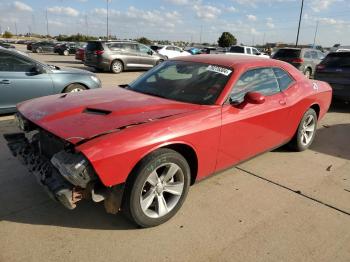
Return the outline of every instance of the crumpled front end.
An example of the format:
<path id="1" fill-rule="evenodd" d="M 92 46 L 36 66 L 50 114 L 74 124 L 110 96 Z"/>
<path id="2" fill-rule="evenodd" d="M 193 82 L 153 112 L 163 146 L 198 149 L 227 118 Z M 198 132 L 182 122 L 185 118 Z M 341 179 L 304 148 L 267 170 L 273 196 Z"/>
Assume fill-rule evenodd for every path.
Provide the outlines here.
<path id="1" fill-rule="evenodd" d="M 17 121 L 20 128 L 24 131 L 20 133 L 5 134 L 4 137 L 12 154 L 28 167 L 29 172 L 34 175 L 37 180 L 51 197 L 64 205 L 67 209 L 74 209 L 79 201 L 83 199 L 91 199 L 96 202 L 104 201 L 108 213 L 116 213 L 120 205 L 122 191 L 114 188 L 105 188 L 100 182 L 98 177 L 89 161 L 83 154 L 75 152 L 74 145 L 44 130 L 30 122 L 21 116 L 17 116 Z M 116 191 L 120 193 L 119 198 L 114 195 Z"/>

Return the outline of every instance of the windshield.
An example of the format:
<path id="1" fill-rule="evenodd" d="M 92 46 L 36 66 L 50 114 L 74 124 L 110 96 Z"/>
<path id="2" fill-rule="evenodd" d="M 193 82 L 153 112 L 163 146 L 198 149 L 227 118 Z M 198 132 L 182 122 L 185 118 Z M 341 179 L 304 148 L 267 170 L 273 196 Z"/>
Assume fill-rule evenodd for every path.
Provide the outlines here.
<path id="1" fill-rule="evenodd" d="M 205 105 L 214 104 L 232 74 L 232 70 L 224 67 L 209 64 L 179 61 L 166 61 L 146 73 L 128 86 L 127 89 L 142 93 L 178 101 Z"/>
<path id="2" fill-rule="evenodd" d="M 337 53 L 332 53 L 328 54 L 324 60 L 320 63 L 328 67 L 339 67 L 337 68 L 346 67 L 350 67 L 350 52 L 339 52 Z"/>

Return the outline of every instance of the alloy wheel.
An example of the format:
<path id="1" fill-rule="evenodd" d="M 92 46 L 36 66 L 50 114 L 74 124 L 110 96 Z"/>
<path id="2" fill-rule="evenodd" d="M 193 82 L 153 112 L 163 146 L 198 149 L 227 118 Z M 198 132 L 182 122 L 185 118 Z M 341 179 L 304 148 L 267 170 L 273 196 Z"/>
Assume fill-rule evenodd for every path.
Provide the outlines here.
<path id="1" fill-rule="evenodd" d="M 316 127 L 316 123 L 315 119 L 313 115 L 308 115 L 304 122 L 302 126 L 301 135 L 301 144 L 304 146 L 306 146 L 311 142 L 315 132 Z"/>
<path id="2" fill-rule="evenodd" d="M 157 167 L 154 171 L 150 173 L 143 186 L 141 191 L 140 198 L 140 202 L 141 208 L 144 214 L 148 217 L 153 218 L 157 218 L 165 216 L 167 214 L 176 206 L 180 199 L 184 190 L 184 174 L 181 168 L 177 164 L 173 163 L 166 163 Z"/>

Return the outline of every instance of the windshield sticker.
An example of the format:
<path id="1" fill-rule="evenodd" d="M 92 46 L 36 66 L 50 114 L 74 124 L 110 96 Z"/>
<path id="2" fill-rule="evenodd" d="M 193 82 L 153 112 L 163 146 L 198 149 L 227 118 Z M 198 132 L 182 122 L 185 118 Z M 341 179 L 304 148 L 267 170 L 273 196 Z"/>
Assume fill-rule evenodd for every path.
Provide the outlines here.
<path id="1" fill-rule="evenodd" d="M 227 75 L 231 74 L 232 70 L 230 70 L 226 68 L 221 67 L 212 65 L 209 65 L 206 70 L 209 71 L 210 71 L 222 74 L 226 76 L 229 76 Z"/>

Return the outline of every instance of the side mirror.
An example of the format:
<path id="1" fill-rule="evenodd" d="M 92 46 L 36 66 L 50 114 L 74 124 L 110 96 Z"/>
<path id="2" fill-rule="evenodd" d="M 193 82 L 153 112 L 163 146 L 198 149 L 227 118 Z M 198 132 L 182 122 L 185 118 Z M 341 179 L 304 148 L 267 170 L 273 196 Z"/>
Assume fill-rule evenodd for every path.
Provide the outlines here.
<path id="1" fill-rule="evenodd" d="M 35 65 L 30 69 L 30 73 L 37 74 L 41 74 L 45 73 L 45 70 L 39 65 Z"/>
<path id="2" fill-rule="evenodd" d="M 265 101 L 265 96 L 260 93 L 256 92 L 250 92 L 246 93 L 246 94 L 244 98 L 244 101 L 248 102 L 246 103 L 257 104 L 263 104 Z"/>
<path id="3" fill-rule="evenodd" d="M 146 52 L 148 53 L 146 54 L 153 55 L 153 51 L 151 50 L 150 50 Z"/>

